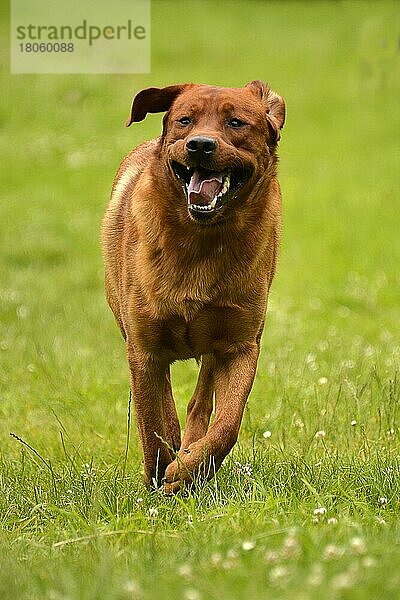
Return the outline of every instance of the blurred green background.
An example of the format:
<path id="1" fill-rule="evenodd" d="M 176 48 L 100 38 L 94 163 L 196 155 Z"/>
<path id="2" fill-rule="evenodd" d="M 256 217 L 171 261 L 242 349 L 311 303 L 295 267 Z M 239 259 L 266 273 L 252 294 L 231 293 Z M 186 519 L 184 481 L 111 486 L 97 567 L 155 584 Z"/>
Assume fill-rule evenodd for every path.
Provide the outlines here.
<path id="1" fill-rule="evenodd" d="M 8 432 L 16 432 L 52 461 L 62 460 L 60 422 L 76 445 L 106 469 L 125 453 L 128 376 L 123 343 L 104 298 L 99 230 L 114 175 L 122 158 L 133 146 L 160 133 L 162 115 L 149 115 L 144 122 L 124 129 L 133 95 L 144 87 L 191 81 L 239 87 L 254 79 L 264 80 L 287 101 L 287 119 L 280 144 L 280 178 L 283 196 L 283 237 L 277 277 L 273 285 L 258 374 L 240 435 L 244 452 L 268 428 L 282 447 L 302 457 L 309 451 L 301 429 L 293 427 L 300 419 L 311 438 L 317 429 L 327 430 L 332 448 L 340 454 L 356 443 L 344 429 L 352 418 L 363 421 L 364 434 L 378 444 L 382 431 L 397 430 L 397 409 L 389 402 L 388 381 L 396 380 L 400 356 L 399 122 L 399 2 L 289 2 L 184 0 L 172 1 L 152 0 L 152 70 L 148 75 L 9 75 L 8 70 L 8 18 L 5 12 L 1 21 L 0 155 L 1 159 L 0 250 L 0 444 L 5 490 L 11 472 L 17 477 L 22 447 Z M 195 381 L 196 365 L 190 362 L 175 366 L 173 376 L 179 410 L 182 416 Z M 7 529 L 19 536 L 28 492 L 18 490 L 3 498 Z M 136 433 L 133 429 L 129 467 L 140 482 L 140 455 Z M 27 529 L 32 540 L 62 537 L 61 529 L 50 534 L 44 525 L 39 531 Z M 398 403 L 398 387 L 393 386 L 392 398 Z M 367 400 L 359 400 L 367 388 Z"/>
<path id="2" fill-rule="evenodd" d="M 1 266 L 1 371 L 3 444 L 8 431 L 18 427 L 36 435 L 47 421 L 54 422 L 50 408 L 68 415 L 78 430 L 96 426 L 102 436 L 111 436 L 113 447 L 122 428 L 128 381 L 122 341 L 104 299 L 99 229 L 114 174 L 123 155 L 143 140 L 156 136 L 161 130 L 161 115 L 149 115 L 145 121 L 126 130 L 123 126 L 133 95 L 143 87 L 189 81 L 238 87 L 255 78 L 266 80 L 287 102 L 287 120 L 280 146 L 280 177 L 283 194 L 283 240 L 277 278 L 274 283 L 265 337 L 268 351 L 309 354 L 334 325 L 342 335 L 336 363 L 354 357 L 353 343 L 384 349 L 385 340 L 398 334 L 400 257 L 398 194 L 399 70 L 398 32 L 399 14 L 397 2 L 335 2 L 189 1 L 181 2 L 152 2 L 152 72 L 147 75 L 104 76 L 44 75 L 7 75 L 7 52 L 2 53 L 0 254 Z M 102 408 L 88 420 L 85 416 L 94 403 Z M 7 39 L 7 19 L 2 20 L 3 39 Z M 183 374 L 192 368 L 185 364 Z"/>

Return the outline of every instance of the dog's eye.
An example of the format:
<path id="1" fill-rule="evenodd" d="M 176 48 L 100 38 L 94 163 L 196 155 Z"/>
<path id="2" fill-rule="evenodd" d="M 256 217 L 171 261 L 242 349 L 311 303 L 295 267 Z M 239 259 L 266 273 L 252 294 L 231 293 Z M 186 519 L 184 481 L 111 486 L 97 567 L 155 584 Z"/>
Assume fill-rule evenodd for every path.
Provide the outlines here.
<path id="1" fill-rule="evenodd" d="M 227 122 L 228 126 L 234 128 L 239 128 L 247 124 L 243 121 L 237 118 L 230 118 Z"/>
<path id="2" fill-rule="evenodd" d="M 182 125 L 186 126 L 191 124 L 192 122 L 191 118 L 187 116 L 185 116 L 178 119 L 178 122 Z"/>

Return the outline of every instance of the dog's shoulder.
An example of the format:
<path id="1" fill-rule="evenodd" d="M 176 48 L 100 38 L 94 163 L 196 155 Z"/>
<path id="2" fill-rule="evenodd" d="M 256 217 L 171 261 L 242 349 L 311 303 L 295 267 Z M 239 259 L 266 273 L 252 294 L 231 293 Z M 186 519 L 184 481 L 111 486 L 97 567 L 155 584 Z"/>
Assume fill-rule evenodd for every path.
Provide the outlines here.
<path id="1" fill-rule="evenodd" d="M 135 148 L 122 160 L 116 176 L 113 183 L 111 195 L 103 227 L 111 226 L 116 226 L 120 228 L 125 216 L 134 189 L 141 175 L 158 153 L 160 142 L 160 138 L 156 138 L 145 142 Z"/>
<path id="2" fill-rule="evenodd" d="M 112 186 L 112 198 L 119 200 L 127 195 L 125 193 L 132 190 L 139 176 L 157 154 L 160 144 L 160 138 L 156 138 L 149 141 L 144 142 L 132 150 L 122 161 Z"/>
<path id="3" fill-rule="evenodd" d="M 102 225 L 102 243 L 106 264 L 110 264 L 120 260 L 121 244 L 124 229 L 130 220 L 126 218 L 133 192 L 142 174 L 157 154 L 160 143 L 160 137 L 152 140 L 144 142 L 132 150 L 122 161 L 113 183 L 111 195 Z M 115 263 L 113 270 L 117 268 Z"/>

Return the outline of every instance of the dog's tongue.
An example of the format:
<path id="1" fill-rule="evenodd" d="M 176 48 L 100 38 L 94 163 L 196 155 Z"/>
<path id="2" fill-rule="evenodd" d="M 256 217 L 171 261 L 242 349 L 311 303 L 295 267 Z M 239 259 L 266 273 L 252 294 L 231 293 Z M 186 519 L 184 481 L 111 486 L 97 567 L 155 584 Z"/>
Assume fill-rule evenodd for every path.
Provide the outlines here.
<path id="1" fill-rule="evenodd" d="M 222 190 L 223 182 L 223 173 L 206 171 L 198 167 L 194 172 L 191 178 L 188 188 L 188 198 L 190 204 L 204 205 L 209 204 L 218 193 Z"/>

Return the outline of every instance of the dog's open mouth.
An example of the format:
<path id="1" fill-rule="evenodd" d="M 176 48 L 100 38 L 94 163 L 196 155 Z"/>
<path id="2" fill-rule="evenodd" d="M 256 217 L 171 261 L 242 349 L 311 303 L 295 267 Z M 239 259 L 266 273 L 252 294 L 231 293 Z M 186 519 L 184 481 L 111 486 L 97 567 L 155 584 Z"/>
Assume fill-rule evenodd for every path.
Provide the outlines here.
<path id="1" fill-rule="evenodd" d="M 233 198 L 237 191 L 243 186 L 250 176 L 250 171 L 245 169 L 229 168 L 221 172 L 209 170 L 202 167 L 191 168 L 179 163 L 176 161 L 171 161 L 171 166 L 175 175 L 180 181 L 185 191 L 190 215 L 197 220 L 207 220 L 212 218 L 218 210 L 222 208 L 230 198 Z"/>

